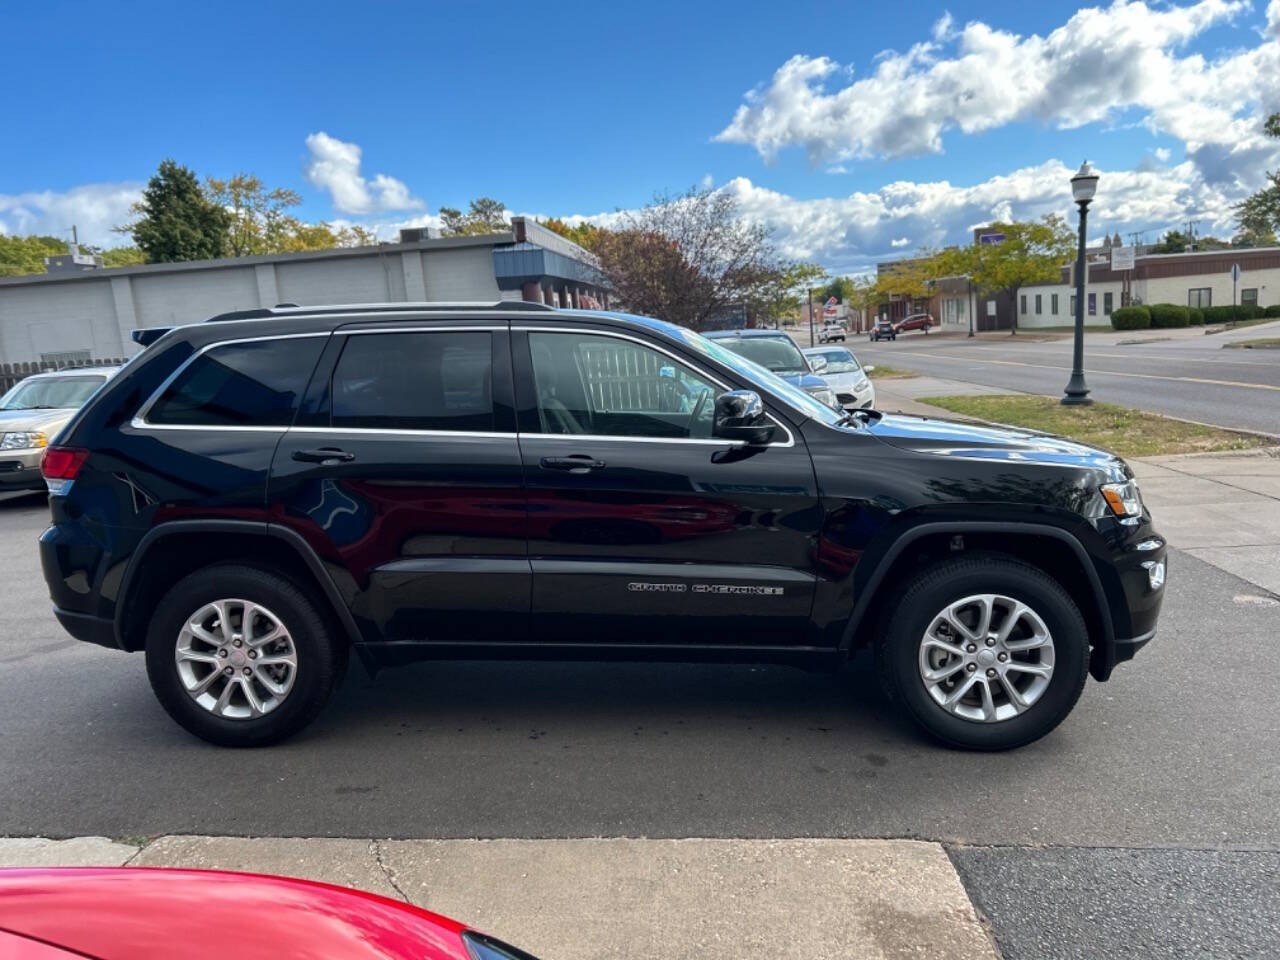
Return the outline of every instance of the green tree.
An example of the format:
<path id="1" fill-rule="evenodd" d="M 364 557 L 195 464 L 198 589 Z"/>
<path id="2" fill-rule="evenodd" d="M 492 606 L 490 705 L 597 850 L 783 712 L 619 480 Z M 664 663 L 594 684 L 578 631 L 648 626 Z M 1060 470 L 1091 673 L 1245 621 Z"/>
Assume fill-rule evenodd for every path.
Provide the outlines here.
<path id="1" fill-rule="evenodd" d="M 477 235 L 508 231 L 511 227 L 504 214 L 504 203 L 488 197 L 480 197 L 471 201 L 468 209 L 465 213 L 455 208 L 441 207 L 438 213 L 443 223 L 442 230 L 443 235 Z"/>
<path id="2" fill-rule="evenodd" d="M 45 273 L 44 257 L 67 253 L 67 245 L 64 241 L 52 236 L 13 236 L 0 233 L 0 276 L 13 276 Z"/>
<path id="3" fill-rule="evenodd" d="M 538 222 L 543 226 L 586 249 L 591 250 L 603 228 L 585 221 L 576 225 L 571 225 L 561 219 L 552 217 L 547 220 Z"/>
<path id="4" fill-rule="evenodd" d="M 846 276 L 836 276 L 831 278 L 824 284 L 812 290 L 814 301 L 824 303 L 832 297 L 842 304 L 849 305 L 855 289 L 855 282 L 853 278 Z"/>
<path id="5" fill-rule="evenodd" d="M 104 249 L 88 244 L 80 244 L 82 252 L 101 256 L 103 261 L 103 267 L 107 268 L 139 265 L 146 262 L 142 251 L 136 247 L 128 246 Z"/>
<path id="6" fill-rule="evenodd" d="M 813 283 L 826 275 L 825 269 L 815 264 L 801 261 L 780 264 L 776 275 L 762 290 L 759 319 L 776 326 L 785 318 L 794 317 L 801 308 Z"/>
<path id="7" fill-rule="evenodd" d="M 1014 305 L 1012 335 L 1017 333 L 1017 307 L 1019 290 L 1029 284 L 1059 281 L 1062 266 L 1070 262 L 1076 247 L 1076 235 L 1061 217 L 1051 213 L 1039 221 L 1000 223 L 992 225 L 995 230 L 1004 234 L 1004 241 L 994 244 L 975 244 L 957 249 L 939 262 L 945 264 L 945 275 L 968 275 L 980 292 L 1006 292 Z"/>
<path id="8" fill-rule="evenodd" d="M 126 229 L 149 262 L 174 262 L 218 258 L 226 251 L 230 215 L 206 195 L 194 172 L 167 158 L 160 164 L 157 172 L 150 180 L 140 200 L 131 208 L 139 218 Z"/>
<path id="9" fill-rule="evenodd" d="M 1174 229 L 1167 231 L 1159 242 L 1150 248 L 1150 252 L 1160 254 L 1183 253 L 1193 242 L 1192 237 L 1188 233 Z"/>
<path id="10" fill-rule="evenodd" d="M 1280 171 L 1266 171 L 1268 185 L 1250 196 L 1235 206 L 1237 221 L 1241 229 L 1241 234 L 1246 236 L 1271 237 L 1280 232 Z M 1264 124 L 1264 129 L 1268 136 L 1280 139 L 1280 112 L 1270 114 Z"/>

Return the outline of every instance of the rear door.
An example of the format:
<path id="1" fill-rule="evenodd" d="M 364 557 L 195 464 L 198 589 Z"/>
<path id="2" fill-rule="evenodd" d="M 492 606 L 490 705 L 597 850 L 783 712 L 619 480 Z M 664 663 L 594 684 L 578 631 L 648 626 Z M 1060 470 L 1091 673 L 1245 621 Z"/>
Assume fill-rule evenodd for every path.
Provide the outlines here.
<path id="1" fill-rule="evenodd" d="M 268 496 L 273 518 L 301 534 L 314 546 L 339 586 L 367 640 L 412 644 L 484 642 L 523 638 L 530 606 L 530 569 L 526 554 L 524 498 L 513 408 L 509 337 L 505 322 L 462 320 L 418 325 L 357 327 L 338 329 L 310 387 L 295 426 L 282 439 L 273 464 Z"/>
<path id="2" fill-rule="evenodd" d="M 814 590 L 814 539 L 820 518 L 812 463 L 801 438 L 780 424 L 776 442 L 762 449 L 737 448 L 711 437 L 713 399 L 731 384 L 659 342 L 601 327 L 516 327 L 513 337 L 521 431 L 520 443 L 529 505 L 530 557 L 534 572 L 532 621 L 536 639 L 551 643 L 790 646 L 804 642 Z"/>

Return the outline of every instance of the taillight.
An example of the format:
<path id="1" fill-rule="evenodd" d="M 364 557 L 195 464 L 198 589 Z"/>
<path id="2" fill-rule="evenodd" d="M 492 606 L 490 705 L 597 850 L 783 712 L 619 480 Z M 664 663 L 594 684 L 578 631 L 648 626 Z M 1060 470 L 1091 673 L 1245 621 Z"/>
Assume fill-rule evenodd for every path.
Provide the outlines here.
<path id="1" fill-rule="evenodd" d="M 70 489 L 72 483 L 78 474 L 89 454 L 88 450 L 76 448 L 52 446 L 46 448 L 41 461 L 41 470 L 51 495 L 65 495 Z"/>

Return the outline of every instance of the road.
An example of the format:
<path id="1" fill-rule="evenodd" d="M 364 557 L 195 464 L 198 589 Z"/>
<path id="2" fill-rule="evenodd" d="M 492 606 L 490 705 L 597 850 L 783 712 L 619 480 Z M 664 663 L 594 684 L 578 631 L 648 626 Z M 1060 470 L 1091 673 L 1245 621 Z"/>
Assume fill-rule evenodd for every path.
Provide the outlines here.
<path id="1" fill-rule="evenodd" d="M 1086 377 L 1094 399 L 1233 428 L 1280 434 L 1280 350 L 1250 350 L 1222 348 L 1226 342 L 1280 335 L 1279 321 L 1212 335 L 1195 332 L 1170 331 L 1168 340 L 1155 340 L 1163 331 L 1144 331 L 1125 334 L 1091 333 L 1086 336 Z M 957 334 L 905 334 L 896 341 L 869 342 L 863 337 L 849 341 L 861 360 L 955 380 L 1055 396 L 1061 395 L 1071 369 L 1072 339 L 1045 340 L 1026 330 L 1017 337 L 986 335 L 972 339 Z M 1139 338 L 1151 342 L 1121 343 Z"/>
<path id="2" fill-rule="evenodd" d="M 983 755 L 944 750 L 924 741 L 884 703 L 862 661 L 838 676 L 769 667 L 440 663 L 386 672 L 373 681 L 354 666 L 330 707 L 305 734 L 279 747 L 256 751 L 220 750 L 195 741 L 170 722 L 151 696 L 141 658 L 81 644 L 63 635 L 51 616 L 33 545 L 47 513 L 40 497 L 0 502 L 0 551 L 11 560 L 0 618 L 0 830 L 3 835 L 147 837 L 166 833 L 357 837 L 889 837 L 945 842 L 974 901 L 989 914 L 1006 958 L 1126 954 L 1140 938 L 1184 937 L 1162 955 L 1261 955 L 1280 946 L 1280 852 L 1280 702 L 1262 652 L 1274 648 L 1277 610 L 1236 600 L 1258 589 L 1184 553 L 1172 554 L 1169 594 L 1158 640 L 1104 686 L 1090 682 L 1075 713 L 1053 736 L 1012 754 Z M 1100 898 L 1098 872 L 1119 878 Z M 1036 896 L 1020 901 L 1022 883 L 1038 884 Z M 1219 902 L 1239 904 L 1226 914 L 1208 909 Z"/>

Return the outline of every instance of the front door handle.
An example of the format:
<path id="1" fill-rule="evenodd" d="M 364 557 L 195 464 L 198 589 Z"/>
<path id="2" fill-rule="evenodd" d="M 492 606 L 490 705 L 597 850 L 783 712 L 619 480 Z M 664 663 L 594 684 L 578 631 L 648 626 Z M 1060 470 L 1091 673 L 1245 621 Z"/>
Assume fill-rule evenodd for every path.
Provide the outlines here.
<path id="1" fill-rule="evenodd" d="M 331 465 L 355 460 L 355 454 L 336 448 L 320 448 L 314 449 L 295 450 L 292 454 L 292 459 L 301 462 L 310 462 Z"/>
<path id="2" fill-rule="evenodd" d="M 546 469 L 559 470 L 582 474 L 601 469 L 606 466 L 605 462 L 586 455 L 572 455 L 564 457 L 543 457 L 540 461 L 541 466 Z"/>

